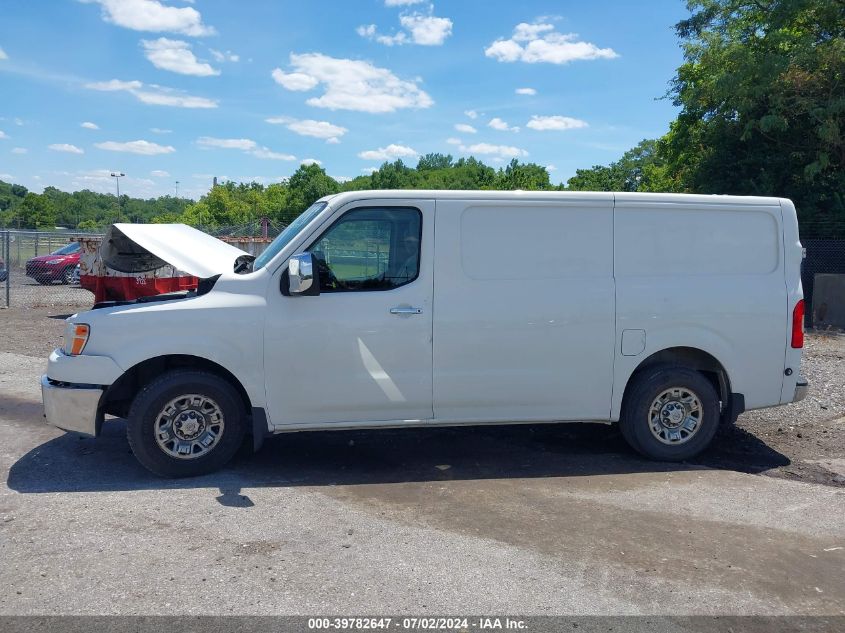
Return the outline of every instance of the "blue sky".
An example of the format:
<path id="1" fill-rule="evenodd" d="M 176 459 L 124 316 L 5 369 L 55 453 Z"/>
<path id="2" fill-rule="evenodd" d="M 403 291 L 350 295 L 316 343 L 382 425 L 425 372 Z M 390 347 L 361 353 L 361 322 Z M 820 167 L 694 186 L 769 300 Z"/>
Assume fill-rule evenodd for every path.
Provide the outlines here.
<path id="1" fill-rule="evenodd" d="M 664 134 L 676 111 L 662 96 L 682 56 L 672 26 L 687 14 L 682 0 L 506 1 L 482 0 L 316 0 L 292 2 L 281 0 L 6 0 L 0 25 L 0 179 L 17 182 L 37 191 L 50 184 L 66 190 L 114 191 L 110 170 L 123 170 L 122 192 L 141 198 L 173 192 L 178 179 L 180 195 L 198 197 L 207 190 L 213 177 L 269 183 L 289 176 L 303 161 L 316 160 L 335 178 L 352 178 L 396 157 L 414 165 L 418 154 L 437 152 L 475 156 L 496 167 L 515 157 L 548 166 L 555 182 L 565 181 L 580 167 L 609 163 L 642 139 Z"/>

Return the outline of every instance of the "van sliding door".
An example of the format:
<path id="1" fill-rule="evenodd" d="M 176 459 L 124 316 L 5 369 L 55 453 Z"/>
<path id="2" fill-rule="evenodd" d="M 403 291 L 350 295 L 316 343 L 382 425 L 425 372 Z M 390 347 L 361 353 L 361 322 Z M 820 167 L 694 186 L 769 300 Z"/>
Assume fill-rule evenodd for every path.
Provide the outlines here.
<path id="1" fill-rule="evenodd" d="M 611 194 L 598 194 L 553 201 L 475 200 L 438 200 L 435 242 L 434 327 L 434 418 L 446 421 L 608 420 L 610 409 L 615 328 L 612 229 L 613 199 Z"/>

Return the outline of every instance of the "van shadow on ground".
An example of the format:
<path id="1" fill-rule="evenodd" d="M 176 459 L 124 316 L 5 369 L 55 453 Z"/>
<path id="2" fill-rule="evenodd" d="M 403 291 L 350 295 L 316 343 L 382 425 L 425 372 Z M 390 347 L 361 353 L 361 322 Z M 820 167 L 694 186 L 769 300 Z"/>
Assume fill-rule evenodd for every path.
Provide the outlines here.
<path id="1" fill-rule="evenodd" d="M 24 493 L 140 490 L 220 487 L 222 504 L 238 505 L 240 488 L 264 486 L 317 486 L 511 478 L 567 477 L 633 473 L 653 473 L 709 467 L 756 473 L 790 464 L 789 459 L 738 428 L 719 435 L 712 448 L 691 464 L 656 463 L 640 458 L 629 449 L 614 426 L 583 424 L 311 432 L 285 434 L 269 438 L 256 455 L 246 445 L 227 468 L 213 475 L 177 480 L 162 479 L 147 472 L 133 458 L 126 440 L 124 420 L 105 423 L 101 438 L 93 439 L 70 433 L 54 438 L 28 452 L 11 466 L 7 483 L 11 489 Z M 745 434 L 738 450 L 736 434 Z"/>

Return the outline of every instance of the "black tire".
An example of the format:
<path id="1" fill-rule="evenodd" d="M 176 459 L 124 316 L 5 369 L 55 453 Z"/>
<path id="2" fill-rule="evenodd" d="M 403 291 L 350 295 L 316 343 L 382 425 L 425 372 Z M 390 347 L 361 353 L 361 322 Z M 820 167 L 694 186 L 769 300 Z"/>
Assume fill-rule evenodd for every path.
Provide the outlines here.
<path id="1" fill-rule="evenodd" d="M 234 387 L 224 379 L 208 372 L 196 370 L 173 370 L 163 374 L 144 387 L 135 397 L 130 408 L 127 423 L 127 437 L 134 455 L 143 466 L 155 474 L 165 477 L 185 477 L 206 474 L 220 469 L 234 456 L 243 442 L 246 424 L 246 412 L 242 399 Z M 217 443 L 204 454 L 190 458 L 175 457 L 165 451 L 156 440 L 155 427 L 164 408 L 171 400 L 185 394 L 199 394 L 214 401 L 220 409 L 224 423 Z"/>
<path id="2" fill-rule="evenodd" d="M 645 370 L 635 375 L 623 402 L 620 430 L 624 438 L 634 450 L 653 460 L 671 462 L 687 460 L 697 455 L 707 448 L 717 431 L 720 417 L 718 394 L 709 380 L 699 372 L 683 366 L 659 365 Z M 664 392 L 675 387 L 691 390 L 697 397 L 701 406 L 701 415 L 695 431 L 690 437 L 681 443 L 667 444 L 658 439 L 650 428 L 650 406 Z"/>
<path id="3" fill-rule="evenodd" d="M 74 267 L 68 267 L 63 270 L 61 277 L 61 281 L 63 285 L 70 285 L 73 280 Z"/>

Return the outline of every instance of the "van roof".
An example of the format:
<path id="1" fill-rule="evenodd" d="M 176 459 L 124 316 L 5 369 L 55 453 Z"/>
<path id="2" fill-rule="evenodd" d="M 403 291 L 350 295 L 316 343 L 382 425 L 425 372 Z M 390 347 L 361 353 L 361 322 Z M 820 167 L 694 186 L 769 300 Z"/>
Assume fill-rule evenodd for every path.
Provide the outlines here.
<path id="1" fill-rule="evenodd" d="M 348 201 L 366 199 L 386 199 L 489 200 L 560 201 L 565 200 L 614 201 L 621 206 L 638 206 L 643 203 L 748 206 L 780 206 L 782 199 L 774 197 L 740 196 L 663 193 L 544 191 L 457 190 L 361 190 L 340 193 L 325 197 L 320 200 L 343 204 Z"/>

